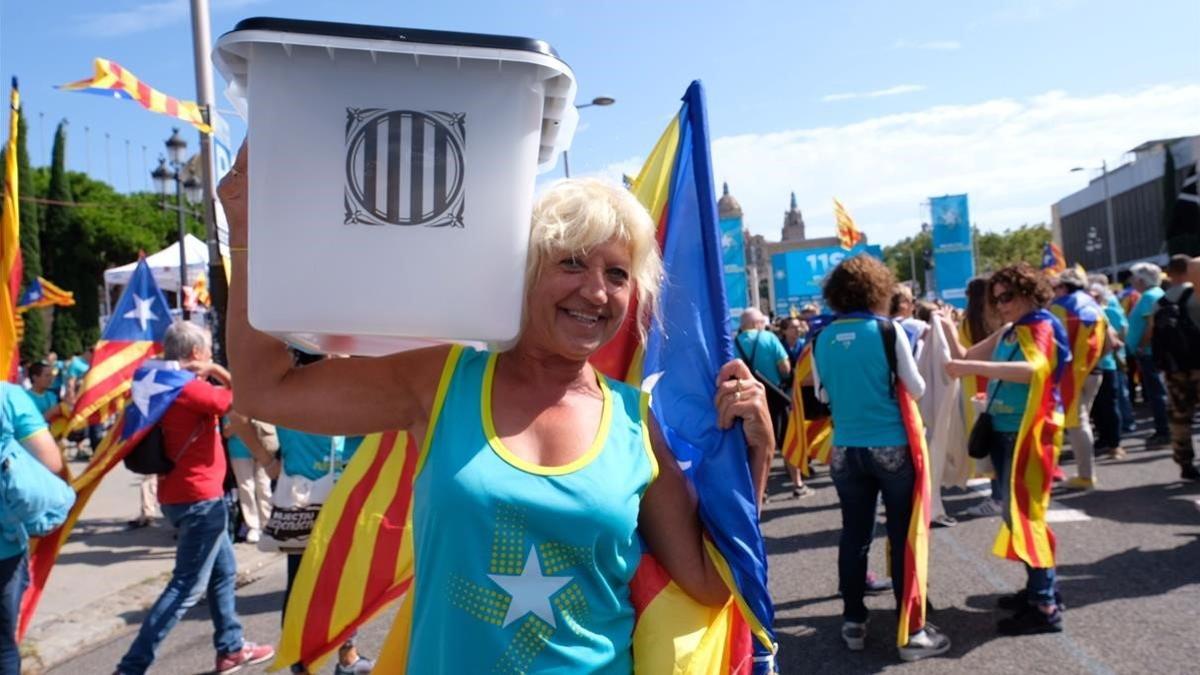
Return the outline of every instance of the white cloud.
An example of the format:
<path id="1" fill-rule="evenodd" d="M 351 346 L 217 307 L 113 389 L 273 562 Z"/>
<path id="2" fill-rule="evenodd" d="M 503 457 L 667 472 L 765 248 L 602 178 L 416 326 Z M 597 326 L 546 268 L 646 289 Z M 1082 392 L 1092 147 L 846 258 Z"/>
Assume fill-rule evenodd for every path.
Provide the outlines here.
<path id="1" fill-rule="evenodd" d="M 896 41 L 893 48 L 902 49 L 916 49 L 923 50 L 944 51 L 959 50 L 962 46 L 960 42 L 953 40 L 939 40 L 920 42 L 916 42 L 902 39 Z"/>
<path id="2" fill-rule="evenodd" d="M 829 94 L 821 97 L 821 102 L 832 102 L 866 98 L 874 98 L 912 93 L 923 91 L 927 88 L 923 85 L 907 84 L 903 84 L 877 90 L 864 92 L 853 92 Z"/>
<path id="3" fill-rule="evenodd" d="M 188 20 L 190 16 L 190 8 L 188 0 L 160 0 L 156 2 L 146 2 L 123 9 L 81 15 L 74 20 L 74 28 L 77 33 L 100 37 L 113 37 L 134 34 L 156 29 L 182 21 Z M 214 0 L 213 10 L 234 9 L 257 3 L 264 0 Z"/>
<path id="4" fill-rule="evenodd" d="M 1068 172 L 1074 166 L 1098 166 L 1102 158 L 1117 166 L 1123 153 L 1148 139 L 1200 133 L 1195 111 L 1200 108 L 1200 85 L 1160 85 L 1127 92 L 1078 97 L 1056 90 L 1025 99 L 1003 98 L 969 104 L 940 106 L 842 125 L 720 137 L 712 141 L 716 184 L 726 181 L 744 209 L 747 228 L 777 240 L 791 191 L 795 191 L 806 221 L 808 236 L 833 236 L 832 197 L 838 197 L 873 242 L 887 244 L 912 234 L 928 216 L 927 197 L 961 192 L 970 195 L 970 220 L 989 231 L 1050 220 L 1050 204 L 1086 185 L 1087 176 Z M 626 159 L 605 170 L 610 175 L 637 169 L 639 159 Z"/>

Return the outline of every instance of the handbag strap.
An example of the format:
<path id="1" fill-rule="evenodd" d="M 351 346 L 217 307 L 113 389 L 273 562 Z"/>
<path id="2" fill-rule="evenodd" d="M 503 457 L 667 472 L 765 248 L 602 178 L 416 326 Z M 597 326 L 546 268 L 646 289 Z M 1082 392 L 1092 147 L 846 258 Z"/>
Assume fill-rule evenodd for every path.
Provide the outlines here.
<path id="1" fill-rule="evenodd" d="M 985 408 L 984 414 L 990 414 L 990 409 L 1000 388 L 1004 383 L 1004 381 L 998 378 L 995 379 L 996 384 L 995 388 L 991 390 L 986 407 Z M 1019 340 L 1018 342 L 1003 362 L 1011 362 L 1013 357 L 1020 348 Z"/>
<path id="2" fill-rule="evenodd" d="M 204 428 L 204 418 L 196 426 L 180 450 L 172 460 L 172 464 L 178 464 L 179 461 Z"/>

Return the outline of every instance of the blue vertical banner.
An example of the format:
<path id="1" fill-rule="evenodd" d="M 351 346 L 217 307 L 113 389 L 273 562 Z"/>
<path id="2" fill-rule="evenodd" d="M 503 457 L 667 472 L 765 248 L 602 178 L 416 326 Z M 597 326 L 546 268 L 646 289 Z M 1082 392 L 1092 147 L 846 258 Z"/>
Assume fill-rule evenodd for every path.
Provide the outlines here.
<path id="1" fill-rule="evenodd" d="M 746 266 L 746 253 L 741 216 L 720 219 L 722 259 L 725 289 L 728 306 L 728 330 L 736 331 L 741 314 L 748 306 L 748 286 Z"/>
<path id="2" fill-rule="evenodd" d="M 938 296 L 946 302 L 960 308 L 966 307 L 966 285 L 975 272 L 972 230 L 969 217 L 967 194 L 930 198 L 935 281 Z"/>

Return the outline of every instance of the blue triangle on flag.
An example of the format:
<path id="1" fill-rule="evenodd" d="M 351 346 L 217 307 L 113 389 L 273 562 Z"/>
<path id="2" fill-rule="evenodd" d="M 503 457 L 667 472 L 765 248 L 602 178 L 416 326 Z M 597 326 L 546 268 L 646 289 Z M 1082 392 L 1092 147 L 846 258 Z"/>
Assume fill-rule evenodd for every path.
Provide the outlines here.
<path id="1" fill-rule="evenodd" d="M 144 341 L 161 342 L 165 331 L 173 320 L 165 297 L 156 282 L 146 261 L 143 257 L 138 263 L 129 283 L 124 290 L 102 335 L 102 339 L 112 341 Z"/>
<path id="2" fill-rule="evenodd" d="M 195 375 L 189 371 L 179 369 L 177 362 L 169 362 L 154 360 L 148 360 L 137 369 L 131 382 L 131 391 L 130 402 L 126 409 L 126 415 L 121 437 L 127 439 L 158 421 L 179 395 L 185 385 L 195 379 Z"/>
<path id="3" fill-rule="evenodd" d="M 33 304 L 43 299 L 44 293 L 40 279 L 36 277 L 28 284 L 25 291 L 18 301 L 18 307 L 25 307 Z"/>

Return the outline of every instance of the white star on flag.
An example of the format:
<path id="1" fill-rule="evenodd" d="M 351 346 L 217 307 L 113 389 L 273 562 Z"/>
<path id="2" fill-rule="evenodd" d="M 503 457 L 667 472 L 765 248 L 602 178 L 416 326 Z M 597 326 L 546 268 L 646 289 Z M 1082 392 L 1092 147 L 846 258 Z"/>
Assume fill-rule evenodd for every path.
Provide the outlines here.
<path id="1" fill-rule="evenodd" d="M 134 300 L 136 307 L 123 315 L 123 318 L 132 318 L 139 322 L 141 330 L 145 331 L 150 321 L 158 320 L 159 318 L 152 310 L 153 298 L 148 299 L 144 299 L 134 293 Z"/>
<path id="2" fill-rule="evenodd" d="M 572 576 L 558 577 L 549 577 L 542 574 L 540 563 L 535 546 L 531 546 L 527 559 L 520 576 L 504 575 L 487 575 L 512 598 L 502 628 L 508 627 L 511 623 L 530 612 L 545 621 L 552 627 L 556 628 L 554 613 L 550 603 L 550 597 L 572 580 Z"/>
<path id="3" fill-rule="evenodd" d="M 155 370 L 151 369 L 139 380 L 134 380 L 131 386 L 133 403 L 141 413 L 143 417 L 148 417 L 151 397 L 173 388 L 168 385 L 160 384 L 155 381 Z"/>

